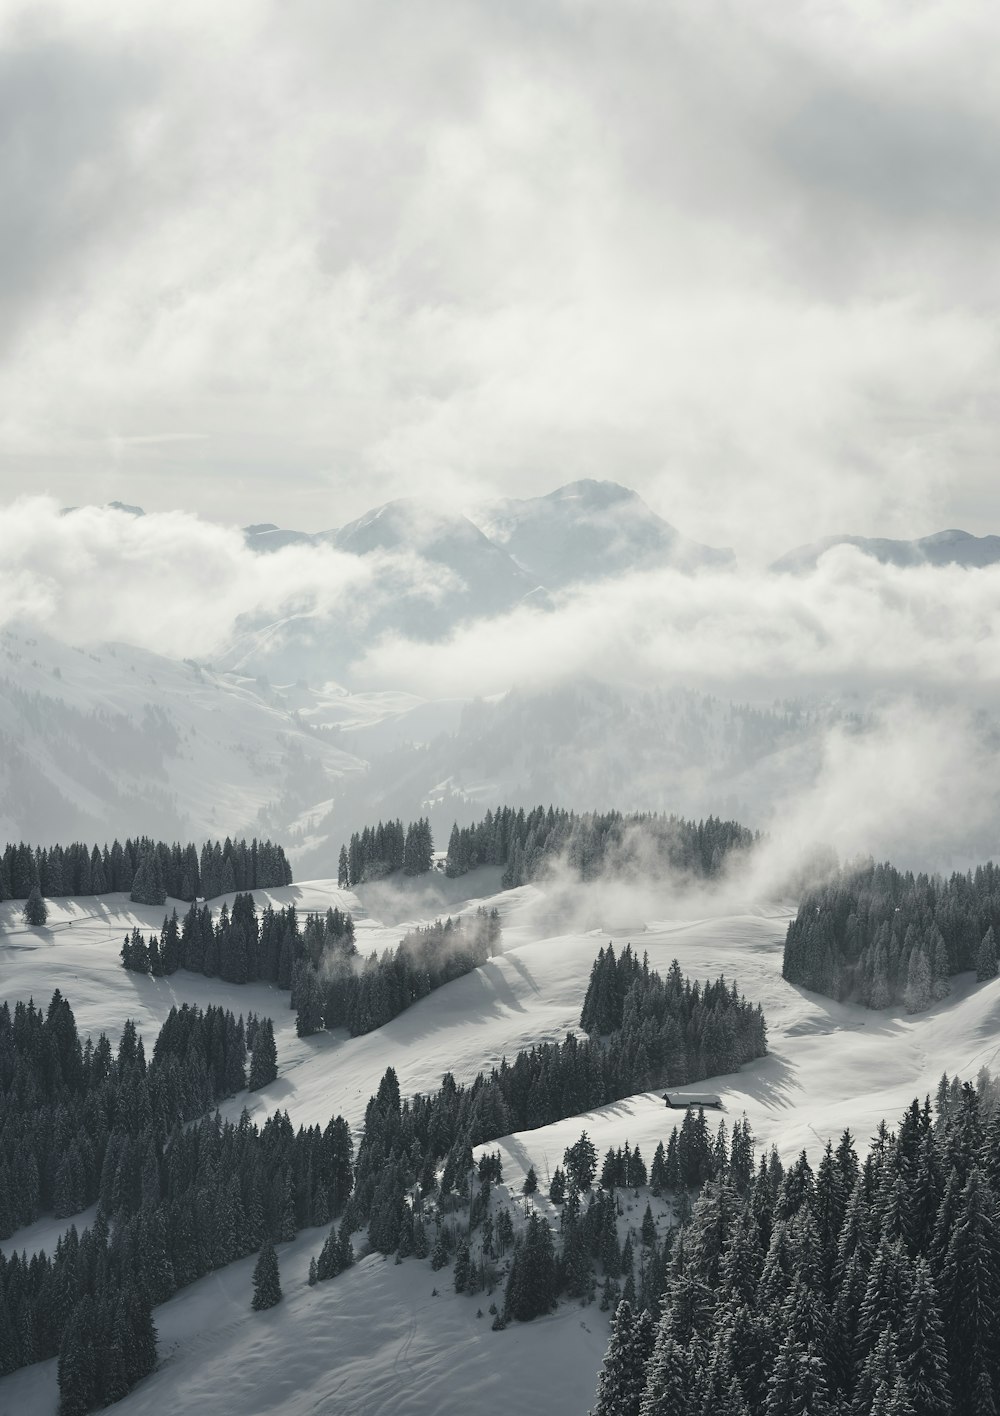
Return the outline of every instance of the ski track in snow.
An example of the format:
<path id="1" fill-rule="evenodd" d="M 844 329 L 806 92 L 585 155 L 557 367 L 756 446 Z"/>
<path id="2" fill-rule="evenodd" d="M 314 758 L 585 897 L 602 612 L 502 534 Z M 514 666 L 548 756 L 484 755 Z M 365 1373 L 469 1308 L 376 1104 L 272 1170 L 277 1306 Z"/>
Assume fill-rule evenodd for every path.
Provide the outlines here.
<path id="1" fill-rule="evenodd" d="M 82 1038 L 105 1030 L 115 1046 L 126 1017 L 134 1018 L 149 1050 L 170 1007 L 186 1002 L 268 1014 L 275 1020 L 279 1079 L 261 1093 L 240 1095 L 221 1108 L 235 1119 L 245 1105 L 258 1121 L 280 1106 L 296 1125 L 324 1124 L 340 1111 L 356 1129 L 387 1065 L 396 1067 L 403 1094 L 436 1089 L 445 1070 L 462 1082 L 534 1042 L 559 1039 L 577 1024 L 593 958 L 611 936 L 618 952 L 629 938 L 660 972 L 677 956 L 686 975 L 703 979 L 724 974 L 765 1009 L 770 1055 L 710 1084 L 723 1098 L 728 1125 L 745 1111 L 761 1149 L 775 1143 L 786 1160 L 805 1147 L 815 1164 L 823 1145 L 849 1126 L 863 1147 L 883 1116 L 892 1125 L 911 1097 L 933 1091 L 942 1070 L 968 1076 L 1000 1056 L 1000 980 L 977 986 L 969 974 L 954 980 L 951 998 L 918 1017 L 840 1005 L 783 982 L 779 969 L 789 907 L 749 904 L 744 913 L 666 917 L 624 929 L 551 934 L 551 906 L 540 887 L 528 886 L 484 899 L 503 914 L 503 952 L 481 969 L 438 990 L 377 1032 L 354 1040 L 342 1033 L 297 1039 L 287 995 L 266 984 L 232 985 L 180 971 L 168 979 L 150 979 L 123 971 L 118 952 L 126 929 L 159 929 L 165 911 L 131 904 L 124 896 L 52 901 L 46 928 L 26 930 L 15 903 L 0 904 L 0 996 L 46 1004 L 56 986 L 70 999 Z M 154 1311 L 160 1338 L 160 1367 L 116 1407 L 125 1416 L 157 1416 L 166 1410 L 240 1416 L 279 1411 L 293 1416 L 507 1416 L 511 1410 L 582 1414 L 591 1406 L 608 1333 L 607 1315 L 566 1302 L 549 1318 L 492 1333 L 487 1294 L 459 1298 L 451 1290 L 451 1273 L 412 1259 L 400 1265 L 372 1254 L 335 1280 L 308 1287 L 308 1259 L 319 1251 L 325 1232 L 309 1229 L 279 1249 L 284 1301 L 267 1314 L 250 1312 L 252 1257 L 206 1277 Z M 640 1143 L 646 1162 L 677 1120 L 655 1092 L 633 1096 L 584 1115 L 488 1144 L 502 1153 L 504 1181 L 515 1194 L 531 1164 L 543 1183 L 584 1127 L 598 1148 Z M 355 911 L 360 951 L 393 947 L 412 920 L 384 925 L 352 894 L 321 880 L 256 894 L 258 905 L 294 902 L 301 913 L 334 905 Z M 47 1361 L 0 1380 L 0 1416 L 52 1416 L 57 1404 L 55 1363 Z M 461 882 L 441 882 L 441 913 L 472 907 L 495 884 L 495 875 L 478 871 Z M 2 1243 L 3 1252 L 52 1246 L 68 1222 L 45 1218 Z M 553 1220 L 554 1208 L 539 1194 L 537 1208 Z M 86 1226 L 91 1211 L 71 1221 Z"/>

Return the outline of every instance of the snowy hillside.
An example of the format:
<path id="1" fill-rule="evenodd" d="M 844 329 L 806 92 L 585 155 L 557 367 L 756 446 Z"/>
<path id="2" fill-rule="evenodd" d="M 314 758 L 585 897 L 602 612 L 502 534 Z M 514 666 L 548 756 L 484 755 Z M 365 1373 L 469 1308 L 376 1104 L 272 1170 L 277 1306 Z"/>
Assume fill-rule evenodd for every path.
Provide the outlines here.
<path id="1" fill-rule="evenodd" d="M 0 835 L 37 841 L 119 835 L 155 829 L 165 836 L 225 835 L 254 829 L 262 810 L 280 801 L 277 818 L 293 819 L 307 806 L 330 796 L 336 779 L 363 766 L 349 751 L 305 731 L 283 703 L 262 684 L 126 646 L 111 645 L 84 652 L 43 636 L 4 630 L 0 642 Z"/>
<path id="2" fill-rule="evenodd" d="M 806 1146 L 813 1157 L 847 1125 L 863 1145 L 881 1116 L 893 1119 L 914 1094 L 932 1093 L 942 1070 L 970 1075 L 1000 1054 L 1000 981 L 978 986 L 962 977 L 950 999 L 923 1015 L 877 1014 L 803 993 L 781 980 L 781 946 L 791 910 L 784 904 L 580 888 L 569 897 L 531 886 L 494 896 L 495 875 L 480 871 L 459 881 L 430 880 L 413 890 L 366 886 L 355 896 L 322 879 L 257 895 L 305 911 L 339 905 L 355 912 L 361 952 L 392 945 L 410 922 L 485 902 L 503 913 L 503 953 L 482 968 L 440 989 L 372 1035 L 296 1038 L 287 995 L 262 985 L 234 986 L 183 972 L 156 980 L 123 971 L 117 953 L 126 927 L 157 928 L 163 914 L 116 897 L 54 901 L 46 928 L 28 931 L 11 904 L 0 906 L 0 962 L 6 998 L 45 1001 L 57 985 L 71 1001 L 81 1033 L 118 1030 L 132 1016 L 149 1043 L 172 1005 L 187 1000 L 271 1014 L 278 1034 L 279 1078 L 262 1093 L 237 1097 L 224 1108 L 235 1117 L 245 1103 L 258 1118 L 278 1105 L 296 1124 L 324 1123 L 338 1110 L 356 1127 L 387 1065 L 396 1067 L 404 1094 L 435 1089 L 447 1069 L 461 1082 L 523 1047 L 576 1028 L 592 959 L 612 934 L 617 947 L 629 939 L 661 971 L 676 957 L 685 973 L 702 979 L 723 972 L 765 1010 L 771 1055 L 731 1076 L 715 1080 L 729 1124 L 746 1112 L 760 1147 L 775 1143 L 787 1159 Z M 607 1320 L 596 1307 L 579 1308 L 565 1300 L 551 1317 L 497 1333 L 476 1313 L 485 1298 L 455 1297 L 446 1272 L 435 1276 L 425 1261 L 393 1262 L 373 1254 L 341 1277 L 309 1289 L 305 1273 L 323 1233 L 308 1230 L 279 1250 L 285 1301 L 270 1314 L 250 1313 L 250 1259 L 207 1276 L 156 1311 L 161 1357 L 159 1369 L 122 1401 L 122 1416 L 176 1408 L 245 1416 L 249 1412 L 466 1413 L 505 1416 L 511 1409 L 577 1413 L 588 1409 L 607 1338 Z M 598 1148 L 639 1143 L 648 1156 L 674 1123 L 657 1092 L 499 1141 L 506 1186 L 517 1192 L 530 1164 L 543 1183 L 585 1126 Z M 46 1416 L 55 1409 L 55 1363 L 45 1363 L 0 1380 L 0 1416 Z M 52 1240 L 58 1225 L 45 1221 L 4 1244 L 5 1251 Z"/>

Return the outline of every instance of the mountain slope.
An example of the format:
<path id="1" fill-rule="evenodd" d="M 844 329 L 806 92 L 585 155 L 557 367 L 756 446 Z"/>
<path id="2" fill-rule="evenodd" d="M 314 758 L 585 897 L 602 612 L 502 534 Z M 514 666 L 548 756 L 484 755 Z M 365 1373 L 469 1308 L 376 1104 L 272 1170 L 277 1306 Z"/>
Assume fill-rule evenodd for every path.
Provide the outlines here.
<path id="1" fill-rule="evenodd" d="M 37 844 L 83 838 L 89 841 L 140 833 L 181 840 L 255 831 L 263 813 L 270 812 L 272 829 L 286 828 L 309 805 L 328 800 L 339 777 L 363 769 L 363 762 L 327 738 L 309 731 L 267 686 L 119 644 L 79 651 L 41 635 L 8 629 L 0 633 L 0 839 L 27 839 Z"/>
<path id="2" fill-rule="evenodd" d="M 745 1111 L 762 1150 L 774 1141 L 787 1161 L 806 1146 L 814 1165 L 824 1143 L 849 1125 L 862 1146 L 881 1116 L 892 1122 L 913 1095 L 933 1091 L 942 1069 L 968 1076 L 999 1053 L 1000 979 L 980 986 L 960 977 L 951 998 L 924 1014 L 872 1013 L 809 995 L 781 980 L 781 943 L 790 910 L 707 895 L 679 901 L 664 893 L 618 895 L 595 886 L 561 901 L 536 886 L 497 897 L 504 914 L 504 954 L 473 974 L 439 989 L 376 1033 L 352 1040 L 337 1034 L 298 1040 L 286 996 L 259 985 L 241 987 L 184 973 L 158 980 L 124 973 L 116 959 L 121 930 L 132 920 L 148 929 L 159 914 L 116 897 L 55 902 L 49 929 L 24 931 L 11 904 L 0 906 L 0 955 L 8 998 L 46 999 L 56 985 L 70 998 L 82 1033 L 116 1029 L 131 1015 L 148 1039 L 171 1006 L 183 1000 L 269 1013 L 278 1034 L 279 1078 L 265 1092 L 233 1099 L 224 1109 L 235 1118 L 247 1101 L 258 1118 L 280 1105 L 297 1127 L 342 1112 L 357 1126 L 387 1064 L 396 1066 L 404 1094 L 436 1087 L 445 1069 L 464 1082 L 502 1056 L 576 1026 L 592 959 L 611 931 L 648 952 L 651 966 L 661 970 L 676 956 L 684 971 L 700 979 L 723 972 L 766 1009 L 771 1055 L 712 1084 L 724 1100 L 727 1127 Z M 338 1278 L 309 1289 L 306 1266 L 322 1242 L 323 1230 L 306 1230 L 279 1251 L 284 1301 L 266 1315 L 249 1312 L 251 1258 L 211 1274 L 156 1310 L 161 1364 L 119 1404 L 122 1416 L 145 1416 L 171 1408 L 237 1416 L 280 1410 L 290 1416 L 332 1411 L 460 1416 L 472 1406 L 484 1416 L 509 1416 L 511 1409 L 579 1413 L 591 1404 L 607 1335 L 606 1315 L 565 1301 L 550 1318 L 491 1332 L 487 1296 L 457 1297 L 449 1275 L 413 1258 L 397 1266 L 373 1254 Z M 544 1187 L 567 1146 L 586 1128 L 597 1149 L 639 1143 L 647 1160 L 677 1119 L 654 1091 L 499 1142 L 506 1187 L 515 1195 L 530 1164 Z M 373 915 L 375 896 L 347 896 L 325 880 L 256 895 L 311 910 L 346 904 L 359 913 L 361 948 L 387 948 L 405 925 L 386 925 Z M 0 1379 L 0 1416 L 52 1416 L 56 1401 L 55 1364 L 50 1361 Z M 543 1192 L 535 1202 L 544 1216 L 556 1217 Z M 465 878 L 470 892 L 482 887 L 485 878 Z M 409 885 L 396 898 L 405 914 Z"/>

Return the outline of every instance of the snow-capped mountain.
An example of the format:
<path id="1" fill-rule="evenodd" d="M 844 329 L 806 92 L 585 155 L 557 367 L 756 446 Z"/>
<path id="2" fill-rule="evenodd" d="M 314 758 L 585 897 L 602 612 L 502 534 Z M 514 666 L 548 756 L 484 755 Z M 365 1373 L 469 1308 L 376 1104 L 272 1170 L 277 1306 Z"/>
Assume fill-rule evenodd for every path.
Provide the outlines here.
<path id="1" fill-rule="evenodd" d="M 843 545 L 853 546 L 882 563 L 903 567 L 956 565 L 968 568 L 979 568 L 1000 562 L 1000 536 L 992 535 L 979 537 L 958 529 L 951 529 L 913 540 L 899 540 L 848 535 L 834 535 L 793 549 L 774 562 L 771 568 L 778 572 L 802 573 L 813 569 L 821 556 L 832 548 Z"/>
<path id="2" fill-rule="evenodd" d="M 631 571 L 669 566 L 686 571 L 734 564 L 734 555 L 730 549 L 716 549 L 688 539 L 658 515 L 633 491 L 612 481 L 581 480 L 536 498 L 499 501 L 483 507 L 476 519 L 486 534 L 551 591 L 576 583 L 606 579 Z"/>
<path id="3" fill-rule="evenodd" d="M 406 497 L 377 507 L 342 528 L 309 534 L 264 523 L 243 528 L 248 546 L 262 554 L 295 545 L 327 545 L 352 555 L 381 557 L 378 603 L 365 606 L 362 624 L 355 615 L 319 618 L 306 613 L 277 622 L 248 622 L 222 662 L 229 668 L 287 678 L 306 676 L 313 682 L 344 675 L 351 660 L 365 644 L 385 633 L 432 641 L 446 637 L 457 625 L 507 612 L 525 601 L 547 607 L 550 594 L 575 584 L 613 578 L 628 572 L 670 565 L 685 571 L 733 565 L 733 553 L 691 542 L 653 512 L 636 493 L 613 482 L 580 481 L 543 497 L 491 504 L 465 515 Z"/>
<path id="4" fill-rule="evenodd" d="M 329 536 L 336 548 L 359 556 L 379 552 L 390 554 L 414 554 L 451 577 L 444 583 L 440 604 L 417 613 L 432 631 L 437 626 L 444 628 L 457 618 L 474 618 L 504 611 L 540 588 L 539 579 L 520 567 L 512 557 L 462 514 L 437 511 L 414 499 L 400 499 L 375 509 Z"/>

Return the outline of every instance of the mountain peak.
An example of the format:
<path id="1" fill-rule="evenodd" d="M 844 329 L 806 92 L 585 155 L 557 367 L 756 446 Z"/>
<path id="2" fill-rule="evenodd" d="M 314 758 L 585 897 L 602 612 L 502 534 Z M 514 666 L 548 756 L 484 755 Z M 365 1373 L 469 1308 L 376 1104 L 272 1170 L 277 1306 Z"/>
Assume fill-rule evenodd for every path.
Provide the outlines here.
<path id="1" fill-rule="evenodd" d="M 687 571 L 710 565 L 719 566 L 733 564 L 733 552 L 709 547 L 687 539 L 649 507 L 635 491 L 613 481 L 581 479 L 536 498 L 504 500 L 485 507 L 477 520 L 485 533 L 548 589 L 613 577 L 630 571 L 670 566 Z"/>

